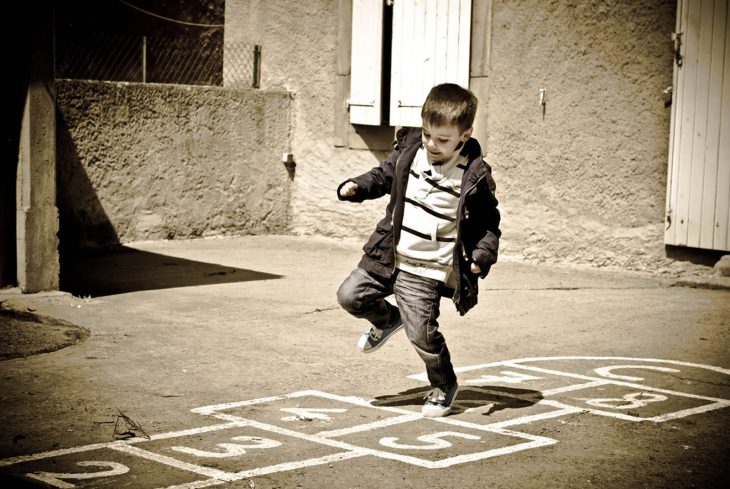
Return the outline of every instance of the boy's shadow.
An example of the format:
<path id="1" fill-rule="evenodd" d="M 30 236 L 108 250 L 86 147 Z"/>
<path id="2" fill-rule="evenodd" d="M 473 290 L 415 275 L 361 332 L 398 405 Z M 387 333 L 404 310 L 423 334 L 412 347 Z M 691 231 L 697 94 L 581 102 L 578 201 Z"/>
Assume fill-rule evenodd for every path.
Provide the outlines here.
<path id="1" fill-rule="evenodd" d="M 469 410 L 479 410 L 484 416 L 488 416 L 498 411 L 509 409 L 516 409 L 530 407 L 543 399 L 542 393 L 538 391 L 497 386 L 483 386 L 478 387 L 466 386 L 460 386 L 459 392 L 452 406 L 451 414 L 459 414 Z M 421 406 L 424 402 L 424 396 L 432 389 L 429 387 L 421 387 L 404 391 L 394 395 L 377 396 L 371 404 L 375 406 L 386 406 L 390 407 L 407 406 Z"/>

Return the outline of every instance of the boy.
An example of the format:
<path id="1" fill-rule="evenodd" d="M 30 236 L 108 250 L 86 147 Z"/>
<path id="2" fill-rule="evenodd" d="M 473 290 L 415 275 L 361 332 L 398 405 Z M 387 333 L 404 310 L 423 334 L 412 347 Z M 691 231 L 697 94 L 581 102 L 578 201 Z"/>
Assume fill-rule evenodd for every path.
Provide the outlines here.
<path id="1" fill-rule="evenodd" d="M 338 199 L 358 202 L 391 194 L 385 215 L 364 247 L 364 254 L 358 266 L 342 284 L 337 293 L 338 303 L 353 316 L 369 320 L 372 325 L 361 337 L 357 347 L 367 354 L 379 348 L 396 332 L 404 327 L 408 338 L 424 362 L 431 388 L 421 413 L 428 418 L 448 415 L 459 388 L 445 339 L 438 329 L 439 305 L 441 296 L 451 297 L 462 316 L 477 303 L 477 279 L 485 277 L 497 259 L 500 218 L 490 166 L 482 159 L 480 144 L 471 137 L 477 104 L 475 96 L 469 91 L 455 84 L 440 84 L 431 89 L 422 108 L 422 128 L 402 128 L 397 133 L 397 145 L 391 156 L 369 172 L 342 183 L 338 189 Z M 395 297 L 397 308 L 384 299 L 392 293 Z"/>

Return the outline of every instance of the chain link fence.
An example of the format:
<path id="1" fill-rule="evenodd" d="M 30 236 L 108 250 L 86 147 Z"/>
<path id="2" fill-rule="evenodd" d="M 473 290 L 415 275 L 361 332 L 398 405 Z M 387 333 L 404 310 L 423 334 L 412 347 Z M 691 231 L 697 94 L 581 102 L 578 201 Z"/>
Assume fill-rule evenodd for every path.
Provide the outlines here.
<path id="1" fill-rule="evenodd" d="M 219 38 L 205 38 L 119 35 L 111 34 L 92 34 L 88 35 L 57 38 L 55 49 L 56 78 L 177 84 L 222 86 L 234 88 L 260 88 L 261 46 L 245 42 L 224 42 Z"/>

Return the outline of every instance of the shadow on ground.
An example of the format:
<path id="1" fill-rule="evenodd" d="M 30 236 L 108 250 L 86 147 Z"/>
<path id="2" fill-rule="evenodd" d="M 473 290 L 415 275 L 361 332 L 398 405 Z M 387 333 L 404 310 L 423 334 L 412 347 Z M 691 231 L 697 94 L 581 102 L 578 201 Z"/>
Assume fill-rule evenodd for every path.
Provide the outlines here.
<path id="1" fill-rule="evenodd" d="M 91 334 L 88 330 L 62 320 L 39 315 L 30 312 L 18 311 L 5 308 L 3 302 L 0 300 L 0 361 L 15 358 L 25 358 L 37 354 L 51 352 L 83 341 Z"/>
<path id="2" fill-rule="evenodd" d="M 207 285 L 278 279 L 283 276 L 273 274 L 196 261 L 149 252 L 126 247 L 122 247 L 112 252 L 104 253 L 92 253 L 65 259 L 61 266 L 61 290 L 82 297 L 90 296 L 94 297 L 140 291 L 203 285 Z"/>
<path id="3" fill-rule="evenodd" d="M 0 472 L 0 486 L 5 488 L 22 489 L 27 488 L 50 487 L 46 485 L 41 483 L 33 483 L 33 482 L 15 475 Z"/>
<path id="4" fill-rule="evenodd" d="M 516 409 L 530 407 L 543 399 L 541 392 L 530 390 L 501 387 L 481 387 L 477 388 L 461 387 L 456 399 L 453 404 L 451 414 L 460 414 L 469 409 L 486 408 L 482 414 L 487 416 L 495 412 L 507 409 Z M 375 398 L 371 405 L 392 407 L 401 406 L 421 406 L 424 402 L 424 397 L 432 389 L 429 387 L 421 387 L 401 392 L 395 395 L 388 395 Z"/>

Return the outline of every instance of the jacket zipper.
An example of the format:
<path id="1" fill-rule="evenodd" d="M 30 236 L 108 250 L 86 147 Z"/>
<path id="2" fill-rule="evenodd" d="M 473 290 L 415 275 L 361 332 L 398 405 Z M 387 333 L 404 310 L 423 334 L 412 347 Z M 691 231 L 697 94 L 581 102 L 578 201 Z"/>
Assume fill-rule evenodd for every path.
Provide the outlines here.
<path id="1" fill-rule="evenodd" d="M 464 215 L 463 217 L 466 198 L 478 185 L 482 180 L 486 178 L 486 172 L 476 180 L 473 185 L 466 190 L 462 195 L 460 199 L 459 206 L 460 212 L 456 212 L 460 217 L 457 222 L 457 233 L 454 256 L 451 259 L 457 259 L 456 254 L 459 250 L 457 248 L 462 247 L 461 251 L 466 260 L 466 255 L 461 238 L 461 222 L 465 217 Z M 393 240 L 392 245 L 393 257 L 394 257 L 392 270 L 391 271 L 391 276 L 394 274 L 397 268 L 396 262 L 397 252 L 397 244 L 394 238 Z M 457 286 L 454 294 L 454 298 L 460 295 L 460 289 L 461 281 L 460 274 L 456 274 Z M 394 221 L 395 213 L 395 208 L 393 214 L 391 217 L 391 227 L 395 238 L 395 225 Z M 401 161 L 402 153 L 395 162 L 395 174 L 397 177 L 397 164 Z"/>
<path id="2" fill-rule="evenodd" d="M 396 237 L 395 220 L 396 208 L 394 207 L 391 217 L 391 227 L 393 235 L 392 243 L 393 261 L 393 266 L 391 272 L 391 277 L 394 275 L 397 269 L 397 245 L 395 237 Z M 394 172 L 394 181 L 398 176 L 398 164 L 401 160 L 403 153 L 401 153 L 397 159 L 395 163 Z M 398 202 L 397 205 L 401 205 Z M 405 193 L 404 198 L 405 200 Z"/>
<path id="3" fill-rule="evenodd" d="M 486 173 L 476 180 L 473 185 L 466 190 L 460 199 L 459 211 L 459 219 L 457 223 L 457 234 L 453 259 L 454 263 L 452 267 L 456 266 L 456 261 L 458 258 L 457 253 L 461 252 L 466 262 L 468 261 L 461 236 L 461 226 L 463 219 L 466 219 L 466 212 L 465 205 L 466 199 L 470 193 L 474 191 L 480 182 L 486 178 Z M 456 283 L 456 288 L 454 292 L 454 302 L 458 304 L 457 300 L 460 300 L 461 292 L 461 270 L 459 273 L 455 273 Z"/>
<path id="4" fill-rule="evenodd" d="M 468 212 L 465 208 L 465 203 L 466 199 L 471 192 L 473 192 L 480 182 L 486 178 L 486 173 L 477 179 L 471 187 L 469 187 L 463 194 L 461 199 L 460 197 L 460 218 L 457 223 L 457 236 L 456 238 L 457 244 L 462 244 L 461 237 L 461 227 L 460 225 L 463 219 L 468 219 Z"/>

